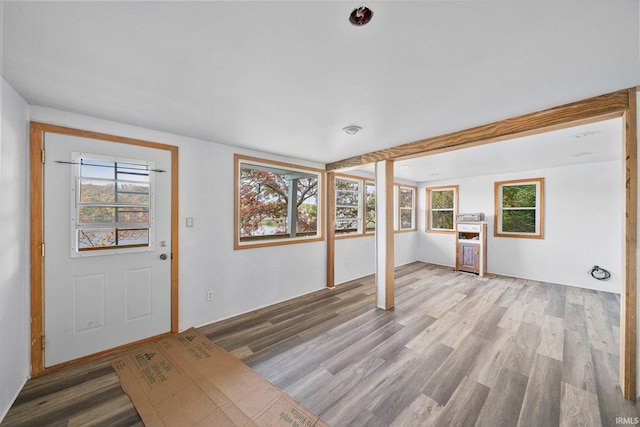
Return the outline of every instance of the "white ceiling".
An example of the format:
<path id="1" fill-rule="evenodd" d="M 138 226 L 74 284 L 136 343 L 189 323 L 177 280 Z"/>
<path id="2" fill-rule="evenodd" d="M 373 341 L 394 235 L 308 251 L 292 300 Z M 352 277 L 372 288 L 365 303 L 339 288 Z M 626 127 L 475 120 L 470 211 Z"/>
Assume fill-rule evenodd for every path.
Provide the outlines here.
<path id="1" fill-rule="evenodd" d="M 571 1 L 367 1 L 375 16 L 367 26 L 354 27 L 347 17 L 360 1 L 172 2 L 4 2 L 2 75 L 29 103 L 206 140 L 317 162 L 322 164 L 551 107 L 640 84 L 638 0 Z M 534 156 L 520 151 L 509 155 L 502 143 L 457 153 L 476 160 L 480 156 L 495 171 L 515 158 L 532 160 Z M 448 156 L 423 160 L 405 172 L 415 181 L 424 180 L 418 169 L 445 178 L 444 164 L 459 165 L 470 160 Z M 597 154 L 567 160 L 605 159 L 619 154 L 601 153 L 600 148 L 584 148 Z M 362 125 L 363 131 L 349 137 L 341 129 L 347 125 Z M 573 149 L 564 154 L 541 154 L 539 161 L 557 162 Z"/>
<path id="2" fill-rule="evenodd" d="M 590 124 L 495 143 L 408 160 L 395 162 L 395 177 L 416 182 L 443 181 L 459 178 L 522 171 L 526 171 L 589 163 L 622 160 L 622 120 L 618 118 Z M 374 169 L 372 165 L 361 170 L 373 173 Z"/>

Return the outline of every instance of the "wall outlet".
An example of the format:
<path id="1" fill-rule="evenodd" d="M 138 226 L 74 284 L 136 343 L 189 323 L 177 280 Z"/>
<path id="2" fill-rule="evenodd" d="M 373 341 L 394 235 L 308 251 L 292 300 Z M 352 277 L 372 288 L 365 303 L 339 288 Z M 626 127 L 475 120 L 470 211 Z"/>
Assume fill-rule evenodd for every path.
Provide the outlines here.
<path id="1" fill-rule="evenodd" d="M 207 301 L 212 301 L 214 296 L 213 290 L 212 292 L 211 290 L 207 292 Z"/>
<path id="2" fill-rule="evenodd" d="M 187 228 L 192 228 L 194 226 L 193 223 L 193 217 L 186 217 L 186 219 L 185 224 Z"/>

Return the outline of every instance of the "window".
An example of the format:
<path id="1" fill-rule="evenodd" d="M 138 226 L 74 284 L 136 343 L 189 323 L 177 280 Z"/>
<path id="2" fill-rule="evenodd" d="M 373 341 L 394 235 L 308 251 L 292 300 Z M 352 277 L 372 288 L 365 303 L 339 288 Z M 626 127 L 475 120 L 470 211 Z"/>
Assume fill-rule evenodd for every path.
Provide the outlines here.
<path id="1" fill-rule="evenodd" d="M 364 178 L 356 176 L 340 174 L 342 175 L 336 175 L 335 190 L 335 206 L 336 210 L 335 225 L 335 235 L 339 237 L 358 236 L 362 236 L 367 233 L 371 233 L 375 231 L 375 183 Z"/>
<path id="2" fill-rule="evenodd" d="M 365 181 L 365 233 L 371 233 L 375 232 L 376 224 L 376 209 L 375 205 L 376 199 L 376 187 L 374 182 L 369 181 Z"/>
<path id="3" fill-rule="evenodd" d="M 336 174 L 335 197 L 336 212 L 335 225 L 335 237 L 354 237 L 374 233 L 376 229 L 376 186 L 374 181 L 369 181 L 365 178 L 351 175 Z M 412 231 L 416 230 L 415 209 L 417 187 L 395 184 L 393 196 L 394 206 L 394 231 Z"/>
<path id="4" fill-rule="evenodd" d="M 321 170 L 235 155 L 236 168 L 235 166 L 237 188 L 236 193 L 236 240 L 235 245 L 236 249 L 261 246 L 322 240 L 321 205 L 319 196 L 322 190 L 324 172 Z"/>
<path id="5" fill-rule="evenodd" d="M 75 153 L 73 162 L 76 166 L 75 181 L 73 190 L 76 194 L 73 212 L 76 214 L 71 217 L 74 247 L 72 252 L 78 256 L 82 252 L 111 249 L 134 248 L 149 248 L 152 241 L 150 237 L 152 214 L 152 183 L 150 172 L 154 168 L 150 162 L 126 160 Z"/>
<path id="6" fill-rule="evenodd" d="M 495 184 L 495 235 L 499 237 L 511 237 L 544 238 L 543 227 L 544 177 L 531 179 L 497 182 Z"/>
<path id="7" fill-rule="evenodd" d="M 402 231 L 416 230 L 414 211 L 415 213 L 415 197 L 416 187 L 400 186 L 398 188 L 397 196 L 398 216 L 398 229 Z"/>
<path id="8" fill-rule="evenodd" d="M 336 178 L 336 208 L 335 231 L 336 235 L 345 234 L 357 234 L 362 233 L 362 229 L 363 219 L 361 214 L 362 210 L 361 196 L 362 194 L 362 181 L 340 178 Z"/>
<path id="9" fill-rule="evenodd" d="M 458 210 L 458 185 L 454 186 L 426 187 L 427 211 L 427 223 L 426 232 L 454 232 L 454 225 Z"/>

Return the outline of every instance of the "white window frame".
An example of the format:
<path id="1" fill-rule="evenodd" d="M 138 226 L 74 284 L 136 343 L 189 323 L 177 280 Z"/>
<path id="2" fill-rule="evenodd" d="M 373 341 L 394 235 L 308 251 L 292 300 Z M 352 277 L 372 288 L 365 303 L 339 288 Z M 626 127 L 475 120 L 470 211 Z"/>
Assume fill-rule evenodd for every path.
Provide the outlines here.
<path id="1" fill-rule="evenodd" d="M 367 227 L 367 204 L 367 188 L 372 185 L 375 190 L 375 180 L 369 177 L 346 174 L 336 174 L 335 177 L 336 183 L 340 180 L 358 183 L 359 199 L 358 224 L 358 228 L 357 232 L 347 233 L 342 233 L 336 228 L 334 231 L 334 235 L 336 239 L 341 239 L 359 237 L 370 236 L 375 233 L 375 218 L 374 221 L 374 229 L 368 230 Z M 337 215 L 337 211 L 339 207 L 337 200 L 337 194 L 339 190 L 336 187 L 335 191 L 336 193 L 334 203 L 336 211 L 336 224 L 338 220 Z M 374 216 L 375 214 L 375 206 L 374 208 Z"/>
<path id="2" fill-rule="evenodd" d="M 425 187 L 426 197 L 426 232 L 443 233 L 455 233 L 455 223 L 457 218 L 458 208 L 458 185 L 449 185 L 445 186 Z M 444 208 L 432 209 L 432 194 L 435 192 L 444 192 L 447 191 L 453 191 L 453 208 Z M 435 228 L 432 226 L 433 220 L 432 221 L 434 211 L 452 211 L 452 229 L 444 228 Z"/>
<path id="3" fill-rule="evenodd" d="M 370 235 L 375 233 L 376 227 L 376 216 L 375 203 L 373 207 L 374 217 L 373 221 L 374 225 L 373 229 L 367 229 L 367 197 L 368 195 L 367 186 L 373 186 L 374 193 L 373 191 L 374 198 L 376 195 L 376 184 L 374 180 L 370 180 L 364 179 L 363 206 L 363 227 L 364 233 Z"/>
<path id="4" fill-rule="evenodd" d="M 136 159 L 72 152 L 70 157 L 74 172 L 71 176 L 70 188 L 72 196 L 70 210 L 70 256 L 74 258 L 145 252 L 153 251 L 155 247 L 155 180 L 152 172 L 155 168 L 154 162 Z M 87 206 L 80 202 L 81 193 L 80 189 L 81 173 L 81 164 L 83 159 L 108 162 L 134 164 L 146 167 L 149 172 L 148 180 L 149 188 L 149 222 L 135 224 L 131 223 L 96 223 L 89 225 L 79 223 L 81 206 Z M 108 229 L 112 228 L 116 230 L 127 229 L 148 229 L 148 243 L 143 245 L 127 246 L 109 246 L 87 249 L 80 249 L 78 244 L 80 229 Z M 124 179 L 117 182 L 129 182 Z"/>
<path id="5" fill-rule="evenodd" d="M 416 201 L 417 187 L 413 186 L 405 185 L 401 184 L 397 184 L 397 188 L 395 200 L 396 200 L 397 212 L 397 221 L 396 230 L 400 232 L 415 231 L 416 229 Z M 403 190 L 409 190 L 411 193 L 411 200 L 412 204 L 410 208 L 403 208 L 400 204 L 400 196 Z M 408 228 L 404 228 L 402 225 L 402 211 L 410 210 L 411 214 L 411 226 Z"/>
<path id="6" fill-rule="evenodd" d="M 335 223 L 336 224 L 335 233 L 336 236 L 342 236 L 359 235 L 364 233 L 364 217 L 363 213 L 365 208 L 364 203 L 364 180 L 348 177 L 336 175 L 336 190 L 335 188 L 336 198 L 335 206 L 336 210 Z M 337 217 L 339 208 L 356 209 L 357 213 L 355 219 L 357 225 L 355 231 L 349 232 L 350 231 L 345 232 L 337 227 L 337 223 L 344 221 L 351 221 L 354 219 L 345 219 Z M 357 200 L 357 204 L 355 206 L 349 205 L 338 205 L 338 193 L 343 192 L 350 193 L 356 196 Z M 357 185 L 357 190 L 352 190 L 338 189 L 337 184 L 340 181 Z"/>

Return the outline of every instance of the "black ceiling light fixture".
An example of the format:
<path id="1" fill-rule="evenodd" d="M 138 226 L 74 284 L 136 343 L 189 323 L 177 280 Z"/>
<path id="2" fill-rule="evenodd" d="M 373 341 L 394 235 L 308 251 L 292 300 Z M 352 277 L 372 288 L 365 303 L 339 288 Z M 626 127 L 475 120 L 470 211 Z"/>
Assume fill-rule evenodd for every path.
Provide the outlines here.
<path id="1" fill-rule="evenodd" d="M 361 26 L 367 24 L 371 19 L 373 15 L 373 11 L 364 5 L 361 5 L 353 10 L 349 16 L 349 20 L 353 25 L 357 26 Z"/>

